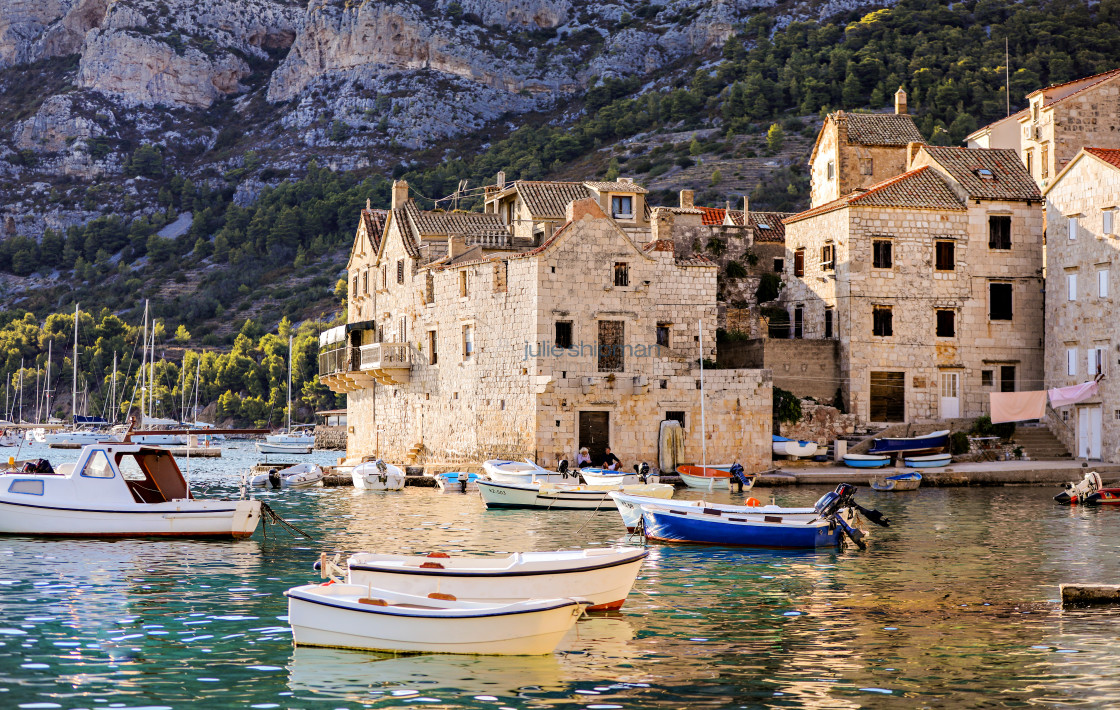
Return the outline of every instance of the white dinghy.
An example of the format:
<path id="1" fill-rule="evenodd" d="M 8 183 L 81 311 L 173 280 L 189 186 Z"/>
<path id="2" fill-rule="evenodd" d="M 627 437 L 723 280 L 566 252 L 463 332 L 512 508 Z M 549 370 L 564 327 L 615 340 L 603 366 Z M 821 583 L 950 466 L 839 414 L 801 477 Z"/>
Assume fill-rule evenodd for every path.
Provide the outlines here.
<path id="1" fill-rule="evenodd" d="M 498 460 L 488 460 L 483 463 L 483 468 L 486 475 L 491 481 L 502 483 L 528 484 L 534 482 L 561 482 L 571 477 L 575 477 L 577 471 L 570 472 L 549 471 L 532 462 L 526 461 Z"/>
<path id="2" fill-rule="evenodd" d="M 261 502 L 253 500 L 201 500 L 193 498 L 188 484 L 170 452 L 164 449 L 129 443 L 104 443 L 84 446 L 76 463 L 60 465 L 56 472 L 45 460 L 23 466 L 25 470 L 0 473 L 0 533 L 27 535 L 129 537 L 159 536 L 212 537 L 247 537 L 253 533 L 261 516 Z"/>
<path id="3" fill-rule="evenodd" d="M 319 485 L 325 475 L 322 468 L 317 465 L 309 463 L 304 463 L 282 469 L 273 469 L 269 472 L 256 475 L 250 479 L 250 484 L 258 487 L 281 488 L 301 488 Z"/>
<path id="4" fill-rule="evenodd" d="M 353 584 L 389 589 L 420 596 L 435 592 L 450 594 L 461 600 L 511 603 L 516 601 L 560 596 L 589 600 L 589 610 L 613 610 L 621 608 L 648 552 L 641 548 L 615 547 L 478 556 L 450 556 L 445 553 L 433 553 L 427 556 L 413 556 L 370 553 L 357 553 L 348 559 L 348 581 Z"/>
<path id="5" fill-rule="evenodd" d="M 313 444 L 279 444 L 267 442 L 256 442 L 256 448 L 259 453 L 268 454 L 306 455 L 311 453 L 313 449 Z"/>
<path id="6" fill-rule="evenodd" d="M 290 589 L 285 593 L 289 601 L 288 614 L 296 645 L 334 647 L 396 652 L 504 655 L 538 655 L 551 653 L 582 614 L 588 603 L 583 600 L 556 598 L 539 599 L 509 603 L 459 601 L 449 594 L 436 593 L 429 596 L 417 596 L 368 586 L 328 582 L 322 585 L 305 585 Z"/>
<path id="7" fill-rule="evenodd" d="M 354 467 L 351 471 L 352 480 L 355 488 L 361 490 L 402 490 L 405 484 L 405 473 L 398 467 L 380 460 L 366 462 Z"/>
<path id="8" fill-rule="evenodd" d="M 607 494 L 613 491 L 625 491 L 638 495 L 667 499 L 672 498 L 674 487 L 668 484 L 649 484 L 630 486 L 609 485 L 603 486 L 571 485 L 548 483 L 516 484 L 478 481 L 477 486 L 487 508 L 535 508 L 551 510 L 609 510 L 615 507 L 613 500 Z"/>

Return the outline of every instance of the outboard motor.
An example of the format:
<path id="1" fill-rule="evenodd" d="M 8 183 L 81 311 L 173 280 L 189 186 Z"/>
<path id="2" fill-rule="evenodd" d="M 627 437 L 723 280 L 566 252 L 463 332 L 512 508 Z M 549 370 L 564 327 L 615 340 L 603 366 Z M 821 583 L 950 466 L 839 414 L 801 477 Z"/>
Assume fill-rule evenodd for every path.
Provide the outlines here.
<path id="1" fill-rule="evenodd" d="M 457 478 L 460 488 L 461 492 L 466 492 L 470 474 L 467 472 L 459 472 Z"/>
<path id="2" fill-rule="evenodd" d="M 634 468 L 638 476 L 639 483 L 646 484 L 650 473 L 650 467 L 647 462 L 643 462 L 639 465 L 635 463 Z"/>
<path id="3" fill-rule="evenodd" d="M 269 487 L 279 489 L 282 487 L 282 481 L 277 468 L 271 468 L 267 474 Z"/>
<path id="4" fill-rule="evenodd" d="M 1074 483 L 1067 483 L 1063 485 L 1064 490 L 1055 497 L 1056 502 L 1064 504 L 1095 502 L 1094 497 L 1103 486 L 1102 479 L 1096 471 L 1088 471 L 1082 481 Z"/>
<path id="5" fill-rule="evenodd" d="M 567 459 L 561 459 L 558 463 L 557 470 L 562 476 L 563 479 L 567 479 L 569 476 L 569 463 Z"/>
<path id="6" fill-rule="evenodd" d="M 742 465 L 737 462 L 734 462 L 730 469 L 731 478 L 738 484 L 738 492 L 742 493 L 745 488 L 750 488 L 751 484 L 744 472 Z"/>
<path id="7" fill-rule="evenodd" d="M 375 463 L 376 468 L 378 469 L 379 473 L 378 479 L 380 483 L 385 484 L 387 481 L 387 467 L 386 463 L 382 460 L 378 458 Z"/>

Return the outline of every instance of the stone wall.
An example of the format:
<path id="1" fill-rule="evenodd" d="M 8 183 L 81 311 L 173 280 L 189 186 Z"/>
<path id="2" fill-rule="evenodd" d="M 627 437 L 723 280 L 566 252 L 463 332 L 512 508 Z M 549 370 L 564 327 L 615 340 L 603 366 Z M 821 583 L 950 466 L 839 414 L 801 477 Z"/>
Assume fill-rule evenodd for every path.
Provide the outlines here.
<path id="1" fill-rule="evenodd" d="M 852 144 L 847 141 L 847 129 L 841 112 L 839 122 L 836 114 L 830 115 L 824 123 L 810 163 L 811 191 L 811 206 L 815 207 L 837 199 L 859 188 L 867 188 L 906 171 L 906 146 L 875 146 Z M 871 172 L 865 175 L 860 161 L 870 160 Z M 828 177 L 828 162 L 834 163 L 833 178 Z"/>
<path id="2" fill-rule="evenodd" d="M 1117 129 L 1120 115 L 1120 76 L 1116 76 L 1084 91 L 1074 93 L 1038 110 L 1038 122 L 1033 122 L 1031 113 L 1037 104 L 1047 103 L 1046 93 L 1032 98 L 1031 109 L 1019 119 L 1023 154 L 1032 154 L 1033 176 L 1042 188 L 1052 183 L 1060 172 L 1083 147 L 1091 147 L 1120 149 L 1120 133 Z M 1041 158 L 1043 144 L 1049 147 L 1045 178 Z"/>
<path id="3" fill-rule="evenodd" d="M 839 437 L 853 435 L 858 425 L 858 416 L 842 413 L 833 406 L 817 404 L 807 401 L 802 401 L 802 417 L 798 422 L 781 424 L 779 434 L 787 438 L 814 442 L 821 446 L 827 446 Z"/>
<path id="4" fill-rule="evenodd" d="M 347 450 L 347 431 L 346 427 L 338 426 L 326 426 L 320 425 L 315 427 L 315 449 L 338 450 Z"/>
<path id="5" fill-rule="evenodd" d="M 839 342 L 834 339 L 818 339 L 814 340 L 758 338 L 752 340 L 719 344 L 717 360 L 722 367 L 745 368 L 759 368 L 772 370 L 773 385 L 791 392 L 800 397 L 809 397 L 822 402 L 832 402 L 842 383 L 840 375 Z"/>
<path id="6" fill-rule="evenodd" d="M 1084 415 L 1083 407 L 1103 407 L 1101 458 L 1109 462 L 1120 462 L 1120 422 L 1114 413 L 1120 398 L 1120 383 L 1113 375 L 1120 363 L 1117 354 L 1120 331 L 1113 308 L 1120 296 L 1120 215 L 1113 211 L 1113 235 L 1103 235 L 1103 208 L 1120 207 L 1120 169 L 1105 164 L 1092 156 L 1082 154 L 1062 178 L 1047 190 L 1047 221 L 1050 226 L 1047 250 L 1045 358 L 1045 388 L 1062 387 L 1093 379 L 1088 360 L 1089 349 L 1101 348 L 1104 373 L 1098 396 L 1080 405 L 1065 407 L 1050 416 L 1050 429 L 1072 453 L 1079 454 L 1077 437 L 1079 417 Z M 1076 239 L 1069 239 L 1069 216 L 1078 216 Z M 1076 276 L 1075 301 L 1070 298 L 1070 276 Z M 1074 373 L 1070 374 L 1068 351 L 1072 351 Z M 1102 278 L 1107 288 L 1107 296 L 1099 295 Z"/>

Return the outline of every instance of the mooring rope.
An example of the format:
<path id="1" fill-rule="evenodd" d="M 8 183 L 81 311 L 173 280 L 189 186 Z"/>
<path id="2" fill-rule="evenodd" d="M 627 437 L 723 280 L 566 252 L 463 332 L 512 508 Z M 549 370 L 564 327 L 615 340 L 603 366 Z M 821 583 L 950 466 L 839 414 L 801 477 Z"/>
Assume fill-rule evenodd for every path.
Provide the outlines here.
<path id="1" fill-rule="evenodd" d="M 291 531 L 308 539 L 313 539 L 313 537 L 300 529 L 284 520 L 266 503 L 261 501 L 262 520 L 264 524 L 263 531 L 264 536 L 267 538 L 267 526 L 270 522 L 275 523 Z"/>

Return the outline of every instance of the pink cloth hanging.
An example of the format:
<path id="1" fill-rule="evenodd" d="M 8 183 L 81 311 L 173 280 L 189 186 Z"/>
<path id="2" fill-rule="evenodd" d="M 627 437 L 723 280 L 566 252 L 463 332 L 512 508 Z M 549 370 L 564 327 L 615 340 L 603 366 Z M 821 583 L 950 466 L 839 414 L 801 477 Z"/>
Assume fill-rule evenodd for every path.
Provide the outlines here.
<path id="1" fill-rule="evenodd" d="M 1056 388 L 1048 390 L 1049 397 L 1051 406 L 1055 408 L 1085 401 L 1097 395 L 1099 390 L 1099 385 L 1097 380 L 1091 381 L 1061 388 Z"/>
<path id="2" fill-rule="evenodd" d="M 1013 392 L 990 392 L 991 417 L 992 423 L 997 423 L 1039 419 L 1043 417 L 1045 413 L 1047 392 L 1042 390 L 1039 391 Z"/>

